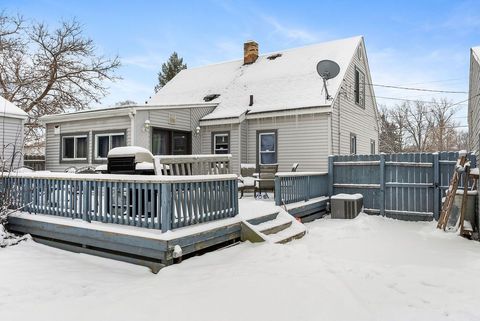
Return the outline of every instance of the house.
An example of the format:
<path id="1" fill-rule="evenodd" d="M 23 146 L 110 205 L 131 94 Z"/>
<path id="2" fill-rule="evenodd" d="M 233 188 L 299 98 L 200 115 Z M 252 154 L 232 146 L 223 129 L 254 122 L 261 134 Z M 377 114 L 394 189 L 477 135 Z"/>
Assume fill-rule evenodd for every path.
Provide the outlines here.
<path id="1" fill-rule="evenodd" d="M 9 101 L 0 96 L 0 129 L 1 135 L 0 168 L 16 168 L 23 165 L 24 126 L 24 123 L 27 118 L 27 114 L 22 110 Z"/>
<path id="2" fill-rule="evenodd" d="M 42 120 L 46 125 L 46 169 L 59 172 L 70 166 L 81 166 L 104 163 L 109 149 L 124 145 L 136 145 L 150 149 L 153 154 L 232 154 L 232 167 L 234 172 L 239 173 L 241 163 L 269 164 L 278 162 L 280 171 L 289 171 L 293 163 L 300 163 L 299 171 L 326 171 L 329 154 L 369 154 L 378 152 L 378 134 L 377 109 L 363 36 L 349 38 L 260 55 L 255 41 L 245 42 L 243 59 L 183 70 L 144 105 L 91 110 L 65 114 L 44 116 Z M 335 61 L 341 67 L 338 76 L 327 81 L 328 99 L 322 78 L 318 74 L 316 68 L 318 62 L 326 59 Z"/>
<path id="3" fill-rule="evenodd" d="M 480 149 L 480 46 L 471 48 L 470 53 L 470 64 L 469 87 L 468 117 L 469 133 L 469 148 L 473 151 L 477 151 L 477 156 Z"/>

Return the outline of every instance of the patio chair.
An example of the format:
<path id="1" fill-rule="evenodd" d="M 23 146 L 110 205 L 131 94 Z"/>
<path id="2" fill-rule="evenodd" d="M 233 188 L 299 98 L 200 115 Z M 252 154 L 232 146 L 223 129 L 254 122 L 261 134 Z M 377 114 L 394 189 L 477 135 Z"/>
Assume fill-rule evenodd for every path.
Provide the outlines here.
<path id="1" fill-rule="evenodd" d="M 259 165 L 259 177 L 255 181 L 254 194 L 256 195 L 258 191 L 261 195 L 262 192 L 272 191 L 275 192 L 275 175 L 278 170 L 278 164 L 271 164 L 267 165 Z M 269 194 L 265 194 L 267 199 Z"/>
<path id="2" fill-rule="evenodd" d="M 255 165 L 251 166 L 250 164 L 241 164 L 241 172 L 239 178 L 238 187 L 241 194 L 240 198 L 244 198 L 243 197 L 245 191 L 250 191 L 254 192 L 255 180 L 253 176 L 256 170 Z"/>

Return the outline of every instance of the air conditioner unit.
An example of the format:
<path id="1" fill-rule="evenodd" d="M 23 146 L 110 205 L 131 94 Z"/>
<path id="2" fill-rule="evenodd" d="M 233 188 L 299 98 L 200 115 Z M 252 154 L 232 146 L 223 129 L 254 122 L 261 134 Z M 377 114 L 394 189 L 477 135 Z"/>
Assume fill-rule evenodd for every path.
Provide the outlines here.
<path id="1" fill-rule="evenodd" d="M 331 196 L 331 202 L 330 206 L 331 210 L 331 219 L 352 219 L 356 217 L 361 211 L 363 207 L 363 195 L 359 194 L 339 194 Z"/>

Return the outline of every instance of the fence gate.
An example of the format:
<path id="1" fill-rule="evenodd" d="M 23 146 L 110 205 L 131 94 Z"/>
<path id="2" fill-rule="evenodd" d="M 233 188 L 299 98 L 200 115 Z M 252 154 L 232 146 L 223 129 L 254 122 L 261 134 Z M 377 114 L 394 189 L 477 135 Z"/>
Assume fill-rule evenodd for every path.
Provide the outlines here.
<path id="1" fill-rule="evenodd" d="M 445 191 L 448 187 L 458 156 L 458 152 L 442 152 L 438 153 L 412 153 L 369 155 L 348 155 L 330 156 L 329 161 L 330 194 L 347 193 L 363 193 L 365 212 L 372 214 L 378 214 L 404 220 L 427 220 L 438 219 L 441 208 L 441 198 L 445 195 Z M 475 155 L 469 154 L 468 157 L 473 167 L 476 167 Z"/>

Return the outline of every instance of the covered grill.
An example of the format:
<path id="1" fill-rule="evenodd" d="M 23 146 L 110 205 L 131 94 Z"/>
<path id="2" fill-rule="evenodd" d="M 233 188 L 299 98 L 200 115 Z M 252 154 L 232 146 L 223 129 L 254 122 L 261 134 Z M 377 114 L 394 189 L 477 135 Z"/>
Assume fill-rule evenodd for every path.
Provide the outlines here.
<path id="1" fill-rule="evenodd" d="M 149 175 L 153 175 L 155 174 L 154 170 L 153 157 L 152 153 L 148 150 L 144 148 L 135 146 L 125 146 L 111 149 L 108 154 L 107 159 L 107 173 L 116 174 L 126 174 Z"/>

